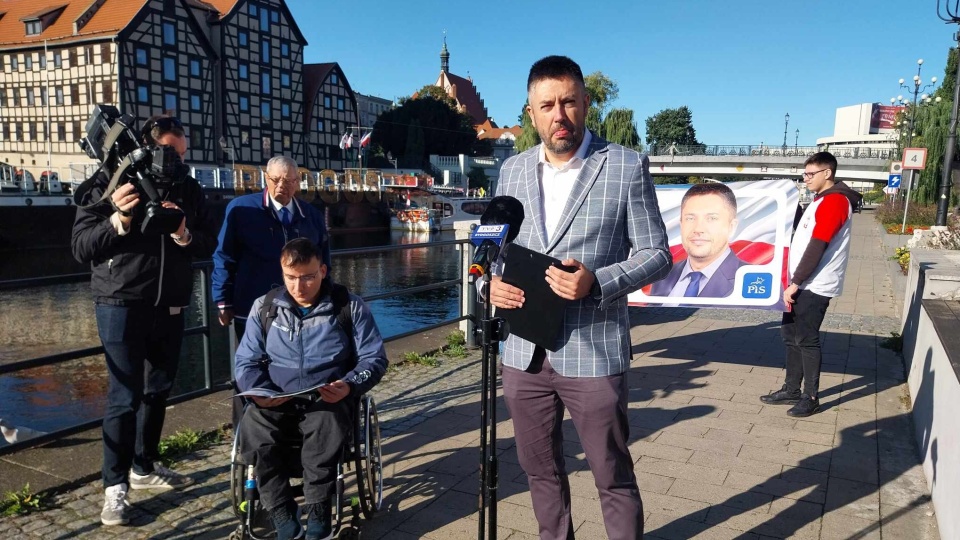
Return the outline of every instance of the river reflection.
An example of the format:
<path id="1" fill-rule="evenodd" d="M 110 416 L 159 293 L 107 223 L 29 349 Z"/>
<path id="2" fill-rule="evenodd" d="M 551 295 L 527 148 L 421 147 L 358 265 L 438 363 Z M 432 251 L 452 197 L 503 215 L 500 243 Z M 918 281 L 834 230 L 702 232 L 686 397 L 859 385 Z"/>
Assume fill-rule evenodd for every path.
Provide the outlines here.
<path id="1" fill-rule="evenodd" d="M 0 363 L 8 363 L 65 351 L 100 345 L 88 282 L 0 291 Z M 102 355 L 0 376 L 0 395 L 5 396 L 0 408 L 0 418 L 46 432 L 101 416 L 105 404 L 106 376 Z M 460 254 L 456 246 L 442 246 L 364 255 L 333 255 L 333 277 L 362 297 L 459 278 Z M 384 336 L 389 337 L 455 317 L 459 310 L 459 285 L 444 289 L 370 302 L 369 306 Z M 374 232 L 332 234 L 334 250 L 395 244 L 411 244 L 454 239 L 453 233 L 436 234 L 377 231 Z M 174 394 L 201 388 L 204 383 L 202 335 L 185 338 L 183 359 Z M 210 342 L 213 381 L 223 381 L 230 377 L 226 330 L 216 324 Z M 192 303 L 187 313 L 187 327 L 201 324 L 199 277 L 196 273 Z M 26 258 L 34 276 L 45 275 L 42 253 L 32 252 Z M 63 261 L 56 258 L 58 270 Z"/>

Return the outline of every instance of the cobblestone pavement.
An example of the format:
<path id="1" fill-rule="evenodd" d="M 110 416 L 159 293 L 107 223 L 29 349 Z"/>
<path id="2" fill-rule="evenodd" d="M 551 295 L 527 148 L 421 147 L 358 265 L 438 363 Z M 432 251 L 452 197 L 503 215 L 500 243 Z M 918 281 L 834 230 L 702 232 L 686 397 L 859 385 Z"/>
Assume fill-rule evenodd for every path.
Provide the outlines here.
<path id="1" fill-rule="evenodd" d="M 630 376 L 631 449 L 645 508 L 647 537 L 665 539 L 698 538 L 800 538 L 821 539 L 938 538 L 934 512 L 918 459 L 909 415 L 902 360 L 880 342 L 899 326 L 889 262 L 880 250 L 881 239 L 870 214 L 856 215 L 853 255 L 843 296 L 832 302 L 824 327 L 824 371 L 821 381 L 822 412 L 803 420 L 786 417 L 784 407 L 763 406 L 757 397 L 783 384 L 783 352 L 779 334 L 779 313 L 746 310 L 632 309 L 634 356 Z M 386 482 L 384 508 L 373 520 L 361 522 L 362 539 L 475 539 L 476 521 L 479 408 L 477 354 L 462 360 L 447 359 L 437 368 L 414 366 L 393 369 L 375 392 L 381 413 Z M 0 521 L 0 538 L 226 538 L 236 526 L 228 498 L 229 445 L 224 443 L 186 457 L 178 468 L 197 477 L 198 483 L 185 491 L 156 494 L 133 492 L 134 519 L 129 527 L 101 527 L 98 519 L 103 494 L 97 482 L 57 496 L 53 509 Z M 498 538 L 517 540 L 536 539 L 537 530 L 523 473 L 517 463 L 511 423 L 501 402 L 498 417 L 500 470 Z M 573 495 L 573 518 L 578 539 L 605 538 L 599 501 L 575 431 L 567 418 L 564 424 L 566 458 Z"/>

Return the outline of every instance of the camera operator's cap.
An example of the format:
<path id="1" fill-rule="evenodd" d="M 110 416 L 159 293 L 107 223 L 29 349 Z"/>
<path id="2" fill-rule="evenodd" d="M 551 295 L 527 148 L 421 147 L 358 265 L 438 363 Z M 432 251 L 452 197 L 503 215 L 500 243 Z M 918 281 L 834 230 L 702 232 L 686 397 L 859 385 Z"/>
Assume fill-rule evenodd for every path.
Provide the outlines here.
<path id="1" fill-rule="evenodd" d="M 183 126 L 179 119 L 174 116 L 159 115 L 150 118 L 145 122 L 141 130 L 141 138 L 144 144 L 151 144 L 155 143 L 150 133 L 156 127 L 165 132 L 175 129 L 183 130 Z"/>

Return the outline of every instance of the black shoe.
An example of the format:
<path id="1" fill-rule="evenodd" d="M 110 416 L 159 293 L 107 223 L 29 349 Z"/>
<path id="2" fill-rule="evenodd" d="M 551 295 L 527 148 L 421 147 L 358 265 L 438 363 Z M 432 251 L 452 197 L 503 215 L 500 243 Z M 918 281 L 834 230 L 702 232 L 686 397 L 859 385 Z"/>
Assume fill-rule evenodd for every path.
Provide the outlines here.
<path id="1" fill-rule="evenodd" d="M 308 505 L 308 518 L 306 530 L 306 540 L 329 540 L 333 537 L 331 510 L 330 502 L 321 502 L 314 504 Z"/>
<path id="2" fill-rule="evenodd" d="M 800 399 L 799 402 L 787 411 L 788 416 L 795 417 L 807 417 L 819 411 L 819 403 L 817 399 L 813 398 L 806 394 L 803 394 Z"/>
<path id="3" fill-rule="evenodd" d="M 766 404 L 796 404 L 800 401 L 801 395 L 799 390 L 792 392 L 787 390 L 787 386 L 785 384 L 781 389 L 760 397 L 761 401 Z"/>
<path id="4" fill-rule="evenodd" d="M 303 537 L 304 532 L 300 520 L 300 510 L 298 505 L 293 501 L 287 501 L 286 503 L 270 511 L 271 519 L 277 534 L 276 540 L 297 540 Z"/>

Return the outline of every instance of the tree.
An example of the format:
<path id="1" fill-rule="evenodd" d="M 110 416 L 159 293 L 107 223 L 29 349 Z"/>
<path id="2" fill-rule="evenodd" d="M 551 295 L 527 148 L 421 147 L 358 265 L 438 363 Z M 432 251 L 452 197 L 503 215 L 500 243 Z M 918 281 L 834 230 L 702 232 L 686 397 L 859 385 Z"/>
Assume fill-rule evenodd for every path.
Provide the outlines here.
<path id="1" fill-rule="evenodd" d="M 623 145 L 623 146 L 641 151 L 642 147 L 634 118 L 634 112 L 630 109 L 617 108 L 610 111 L 603 120 L 603 124 L 600 132 L 605 139 L 611 142 Z"/>
<path id="2" fill-rule="evenodd" d="M 470 154 L 478 138 L 470 115 L 456 111 L 451 105 L 452 101 L 448 96 L 445 101 L 438 100 L 430 90 L 416 94 L 417 98 L 406 99 L 396 108 L 383 112 L 378 118 L 374 126 L 371 142 L 396 156 L 403 156 L 405 167 L 422 167 L 430 154 L 443 155 Z M 409 137 L 418 137 L 412 141 Z"/>
<path id="3" fill-rule="evenodd" d="M 692 113 L 685 105 L 675 109 L 665 109 L 646 119 L 646 142 L 651 148 L 666 147 L 674 143 L 679 146 L 699 146 L 703 144 L 697 141 L 692 121 Z"/>
<path id="4" fill-rule="evenodd" d="M 456 101 L 441 87 L 434 85 L 426 85 L 416 92 L 417 99 L 429 97 L 446 104 L 452 109 L 456 110 Z M 404 101 L 406 100 L 401 100 L 401 105 Z"/>
<path id="5" fill-rule="evenodd" d="M 526 104 L 517 120 L 521 123 L 522 132 L 515 142 L 515 150 L 519 153 L 540 144 L 541 140 L 538 133 L 526 111 Z"/>
<path id="6" fill-rule="evenodd" d="M 477 189 L 482 187 L 485 191 L 489 191 L 489 179 L 483 169 L 474 165 L 468 173 L 468 187 L 471 189 Z"/>
<path id="7" fill-rule="evenodd" d="M 586 116 L 586 127 L 596 133 L 600 133 L 602 129 L 604 114 L 607 106 L 612 102 L 616 100 L 619 94 L 619 89 L 617 83 L 601 72 L 597 71 L 584 77 L 584 81 L 587 93 L 590 98 L 590 104 Z"/>

